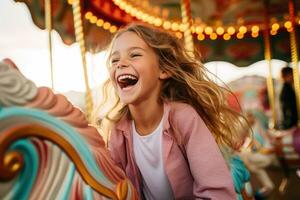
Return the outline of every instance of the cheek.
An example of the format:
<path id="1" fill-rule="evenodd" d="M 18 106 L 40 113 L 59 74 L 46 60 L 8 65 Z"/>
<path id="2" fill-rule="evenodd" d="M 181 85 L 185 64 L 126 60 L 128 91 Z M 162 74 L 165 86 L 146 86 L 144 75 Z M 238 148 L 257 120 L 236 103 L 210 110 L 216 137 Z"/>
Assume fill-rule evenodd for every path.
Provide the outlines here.
<path id="1" fill-rule="evenodd" d="M 115 81 L 115 75 L 116 71 L 115 68 L 111 67 L 110 69 L 109 67 L 109 74 L 110 78 L 114 83 Z"/>

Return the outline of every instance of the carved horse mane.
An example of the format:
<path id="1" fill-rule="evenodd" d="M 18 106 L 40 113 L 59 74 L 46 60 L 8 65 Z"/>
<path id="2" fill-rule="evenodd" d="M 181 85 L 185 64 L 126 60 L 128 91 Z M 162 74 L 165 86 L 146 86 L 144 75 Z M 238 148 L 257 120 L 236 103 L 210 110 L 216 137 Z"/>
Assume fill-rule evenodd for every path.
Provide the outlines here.
<path id="1" fill-rule="evenodd" d="M 88 124 L 86 117 L 79 109 L 75 107 L 62 94 L 54 94 L 52 90 L 46 87 L 36 87 L 33 82 L 25 78 L 11 61 L 0 62 L 0 199 L 98 199 L 138 199 L 135 189 L 122 170 L 116 166 L 111 158 L 103 140 L 96 128 Z"/>

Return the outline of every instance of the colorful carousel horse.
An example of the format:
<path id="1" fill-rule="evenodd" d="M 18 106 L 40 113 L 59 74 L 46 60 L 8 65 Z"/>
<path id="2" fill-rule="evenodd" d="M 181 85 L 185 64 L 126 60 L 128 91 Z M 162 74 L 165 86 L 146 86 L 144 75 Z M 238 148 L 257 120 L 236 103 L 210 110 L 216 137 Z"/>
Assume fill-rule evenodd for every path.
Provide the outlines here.
<path id="1" fill-rule="evenodd" d="M 44 87 L 37 87 L 23 76 L 13 64 L 8 62 L 0 62 L 0 199 L 139 199 L 132 184 L 126 177 L 123 171 L 115 166 L 101 136 L 95 128 L 89 125 L 83 113 L 72 105 L 63 95 L 54 94 L 51 89 Z"/>

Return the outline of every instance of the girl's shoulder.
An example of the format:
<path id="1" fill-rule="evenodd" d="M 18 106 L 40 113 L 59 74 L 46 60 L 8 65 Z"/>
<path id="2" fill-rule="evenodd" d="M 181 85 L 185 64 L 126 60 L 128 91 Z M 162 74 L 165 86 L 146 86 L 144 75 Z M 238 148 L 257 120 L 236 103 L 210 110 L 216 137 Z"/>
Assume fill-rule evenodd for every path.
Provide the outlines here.
<path id="1" fill-rule="evenodd" d="M 187 119 L 190 118 L 199 117 L 199 116 L 196 110 L 190 104 L 179 102 L 169 102 L 170 111 L 170 115 L 173 115 L 171 116 L 181 118 L 183 117 Z"/>
<path id="2" fill-rule="evenodd" d="M 207 127 L 202 119 L 193 106 L 190 105 L 186 103 L 176 102 L 170 102 L 168 106 L 170 111 L 169 112 L 168 119 L 176 138 L 180 141 L 182 141 L 185 145 L 190 138 L 193 133 L 197 132 L 206 131 Z"/>
<path id="3" fill-rule="evenodd" d="M 200 125 L 203 124 L 204 126 L 204 123 L 202 119 L 193 106 L 190 105 L 186 103 L 176 102 L 171 102 L 169 105 L 169 111 L 170 109 L 168 116 L 169 119 L 171 124 L 176 125 L 177 128 L 179 125 L 179 129 L 186 129 L 187 127 L 191 127 L 195 125 L 196 124 Z"/>

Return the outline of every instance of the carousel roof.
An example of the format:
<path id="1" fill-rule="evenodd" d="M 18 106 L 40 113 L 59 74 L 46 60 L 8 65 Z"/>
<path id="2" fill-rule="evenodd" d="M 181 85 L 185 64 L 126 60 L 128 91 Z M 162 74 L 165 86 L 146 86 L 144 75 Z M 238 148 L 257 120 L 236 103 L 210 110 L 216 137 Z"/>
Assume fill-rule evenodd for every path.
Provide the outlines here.
<path id="1" fill-rule="evenodd" d="M 86 1 L 81 1 L 81 10 L 83 22 L 86 46 L 89 51 L 96 52 L 103 50 L 110 41 L 112 35 L 122 26 L 134 21 L 139 21 L 157 26 L 172 32 L 179 38 L 183 37 L 183 27 L 181 16 L 180 2 L 190 3 L 192 22 L 191 30 L 194 37 L 195 46 L 200 50 L 204 62 L 215 61 L 220 60 L 227 61 L 239 66 L 246 66 L 259 60 L 264 60 L 264 42 L 263 33 L 266 29 L 270 35 L 272 58 L 280 59 L 286 61 L 290 61 L 289 33 L 291 30 L 291 23 L 289 15 L 289 0 L 231 0 L 227 1 L 219 0 L 193 0 L 189 1 L 169 0 L 92 0 Z M 75 41 L 73 19 L 72 6 L 73 0 L 64 1 L 52 0 L 52 12 L 53 28 L 59 33 L 66 44 L 71 44 Z M 29 9 L 33 20 L 36 25 L 42 29 L 45 29 L 45 22 L 44 15 L 45 11 L 44 0 L 15 0 L 26 4 Z M 300 5 L 295 3 L 296 29 L 299 29 L 300 19 Z"/>

